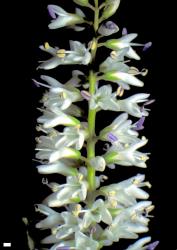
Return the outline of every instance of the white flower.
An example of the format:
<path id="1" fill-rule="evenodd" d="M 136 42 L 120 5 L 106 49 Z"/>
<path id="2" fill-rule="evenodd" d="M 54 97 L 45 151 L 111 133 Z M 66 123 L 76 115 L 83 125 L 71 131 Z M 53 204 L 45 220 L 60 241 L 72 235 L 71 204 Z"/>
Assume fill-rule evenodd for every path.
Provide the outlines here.
<path id="1" fill-rule="evenodd" d="M 133 75 L 129 73 L 121 71 L 119 71 L 119 69 L 116 71 L 110 71 L 105 73 L 102 77 L 103 80 L 108 81 L 114 82 L 116 83 L 124 89 L 125 89 L 129 90 L 130 88 L 129 84 L 130 85 L 137 86 L 137 87 L 141 87 L 145 84 Z"/>
<path id="2" fill-rule="evenodd" d="M 99 239 L 100 236 L 103 231 L 101 227 L 97 224 L 96 224 L 91 227 L 83 229 L 83 221 L 82 216 L 78 216 L 79 213 L 82 213 L 86 210 L 82 210 L 82 208 L 80 204 L 70 204 L 67 208 L 68 211 L 62 212 L 60 214 L 61 219 L 61 223 L 58 226 L 51 228 L 52 232 L 52 234 L 43 239 L 42 242 L 44 244 L 57 243 L 51 247 L 50 250 L 61 249 L 63 250 L 68 247 L 68 249 L 88 249 L 91 250 L 96 248 L 89 248 L 92 247 L 96 244 L 97 248 L 99 243 L 94 240 L 92 240 L 92 236 L 94 233 L 94 239 Z M 88 234 L 90 234 L 90 237 L 87 237 Z M 83 248 L 83 243 L 85 247 L 86 248 Z M 83 230 L 85 234 L 84 233 L 80 231 Z M 96 216 L 96 212 L 95 210 L 95 214 Z"/>
<path id="3" fill-rule="evenodd" d="M 108 205 L 117 204 L 122 205 L 126 207 L 137 204 L 136 203 L 136 200 L 139 199 L 147 199 L 149 198 L 149 194 L 143 190 L 141 188 L 145 186 L 151 187 L 150 183 L 148 182 L 143 182 L 145 178 L 145 175 L 139 174 L 137 174 L 137 175 L 128 179 L 115 184 L 111 184 L 107 186 L 103 186 L 100 188 L 100 192 L 106 196 L 108 200 Z"/>
<path id="4" fill-rule="evenodd" d="M 116 51 L 124 48 L 128 48 L 128 50 L 126 54 L 127 57 L 132 58 L 138 60 L 140 60 L 140 58 L 136 52 L 135 52 L 131 46 L 144 46 L 144 44 L 134 43 L 132 43 L 132 39 L 133 41 L 137 36 L 139 34 L 133 33 L 131 34 L 129 34 L 125 35 L 118 39 L 113 39 L 109 40 L 104 43 L 104 47 L 105 45 L 106 47 Z"/>
<path id="5" fill-rule="evenodd" d="M 126 166 L 135 166 L 143 168 L 145 168 L 147 167 L 145 162 L 150 158 L 147 155 L 147 153 L 144 153 L 137 151 L 137 149 L 145 145 L 148 141 L 144 136 L 139 142 L 131 144 L 129 147 L 129 145 L 125 145 L 125 147 L 122 147 L 119 143 L 115 143 L 108 149 L 107 153 L 103 156 L 107 164 L 116 164 Z"/>
<path id="6" fill-rule="evenodd" d="M 44 128 L 51 128 L 55 127 L 59 125 L 71 126 L 75 126 L 80 124 L 80 121 L 75 118 L 75 117 L 68 115 L 63 112 L 57 107 L 50 107 L 50 109 L 44 109 L 46 110 L 38 109 L 42 111 L 43 111 L 43 115 L 38 118 L 37 121 L 40 123 L 42 123 Z"/>
<path id="7" fill-rule="evenodd" d="M 61 213 L 60 212 L 61 219 L 62 217 L 62 221 L 53 231 L 53 235 L 51 235 L 47 237 L 42 240 L 42 243 L 48 244 L 50 243 L 54 243 L 58 242 L 57 248 L 56 248 L 57 250 L 60 245 L 62 240 L 62 244 L 68 237 L 72 238 L 73 233 L 77 232 L 79 229 L 79 224 L 81 220 L 79 217 L 74 216 L 71 212 L 65 211 Z M 67 240 L 66 243 L 62 246 L 66 246 L 65 245 L 69 247 L 71 243 L 68 245 Z"/>
<path id="8" fill-rule="evenodd" d="M 148 110 L 150 109 L 145 108 L 146 103 L 142 106 L 138 106 L 138 103 L 146 102 L 148 101 L 149 94 L 142 93 L 138 94 L 136 94 L 125 99 L 119 100 L 116 99 L 117 93 L 112 93 L 112 89 L 111 85 L 105 85 L 97 89 L 95 94 L 90 97 L 89 104 L 90 109 L 97 109 L 97 111 L 101 110 L 101 109 L 105 110 L 120 111 L 126 112 L 131 115 L 140 118 L 143 116 L 148 116 Z"/>
<path id="9" fill-rule="evenodd" d="M 66 26 L 72 26 L 76 24 L 79 24 L 84 22 L 84 19 L 83 19 L 85 16 L 83 12 L 80 9 L 76 8 L 76 12 L 75 14 L 66 12 L 66 11 L 59 6 L 55 5 L 48 5 L 48 10 L 50 15 L 53 19 L 49 25 L 49 28 L 52 29 L 57 29 Z"/>
<path id="10" fill-rule="evenodd" d="M 134 76 L 138 75 L 142 75 L 144 76 L 146 75 L 148 71 L 146 69 L 142 69 L 140 72 L 137 68 L 126 65 L 123 61 L 125 54 L 126 56 L 127 48 L 123 48 L 125 49 L 122 49 L 118 52 L 114 51 L 112 52 L 110 57 L 107 58 L 104 62 L 100 64 L 100 68 L 99 66 L 100 71 L 104 73 L 100 78 L 101 79 L 107 81 L 115 82 L 116 83 L 124 89 L 130 90 L 130 85 L 141 87 L 145 84 L 144 83 Z"/>
<path id="11" fill-rule="evenodd" d="M 103 236 L 104 236 L 109 240 L 113 242 L 117 242 L 122 238 L 135 239 L 137 238 L 139 233 L 144 233 L 148 231 L 148 224 L 149 220 L 145 218 L 144 222 L 140 221 L 139 222 L 139 217 L 146 217 L 142 215 L 147 208 L 152 205 L 150 201 L 142 201 L 144 202 L 140 202 L 135 205 L 131 207 L 126 209 L 122 209 L 122 210 L 114 219 L 111 225 L 104 230 Z"/>
<path id="12" fill-rule="evenodd" d="M 128 50 L 128 48 L 125 48 L 118 51 L 112 51 L 110 55 L 110 56 L 107 57 L 106 60 L 101 63 L 99 67 L 100 72 L 107 72 L 111 71 L 119 69 L 117 70 L 121 71 L 128 72 L 129 68 L 129 66 L 124 63 L 124 57 L 126 54 Z"/>
<path id="13" fill-rule="evenodd" d="M 43 140 L 49 140 L 53 146 L 53 147 L 57 149 L 61 147 L 73 147 L 78 150 L 80 150 L 83 146 L 84 142 L 88 137 L 88 126 L 86 122 L 81 122 L 81 124 L 77 126 L 73 127 L 65 127 L 62 133 L 54 129 L 50 128 L 46 130 L 42 129 L 41 130 L 46 133 L 48 134 L 48 138 L 43 136 L 38 138 L 39 145 L 40 143 L 41 145 L 40 141 L 43 142 Z M 42 145 L 38 146 L 41 147 L 41 146 Z"/>
<path id="14" fill-rule="evenodd" d="M 73 175 L 77 175 L 78 173 L 77 169 L 74 167 L 75 165 L 72 161 L 71 159 L 61 159 L 58 161 L 53 162 L 55 163 L 49 164 L 45 164 L 37 166 L 37 169 L 40 174 L 61 174 L 65 176 Z"/>
<path id="15" fill-rule="evenodd" d="M 56 117 L 56 113 L 55 111 L 60 109 L 57 107 L 53 107 L 45 109 L 41 108 L 39 108 L 37 109 L 44 113 L 44 116 L 42 116 L 38 119 L 42 120 L 41 123 L 44 123 L 44 120 L 45 118 L 47 122 L 48 119 L 52 119 Z M 79 107 L 77 105 L 71 104 L 69 107 L 62 112 L 64 114 L 71 117 L 72 116 L 74 118 L 73 116 L 77 117 L 81 117 L 83 114 L 83 110 Z M 52 128 L 44 128 L 43 125 L 38 125 L 38 127 L 43 127 L 43 131 L 44 129 L 47 130 Z M 77 121 L 75 125 L 79 127 L 80 122 L 76 119 L 75 121 Z M 66 125 L 69 126 L 75 126 L 74 124 L 72 125 Z M 43 117 L 42 119 L 40 118 Z M 54 109 L 54 113 L 53 111 Z M 56 124 L 55 126 L 57 126 Z"/>
<path id="16" fill-rule="evenodd" d="M 126 113 L 122 113 L 124 114 L 119 115 L 111 124 L 100 131 L 99 137 L 101 140 L 108 141 L 114 143 L 114 141 L 119 141 L 119 143 L 126 144 L 128 144 L 139 141 L 141 139 L 137 138 L 138 134 L 136 131 L 132 130 L 133 125 L 131 120 L 128 120 L 128 114 Z"/>
<path id="17" fill-rule="evenodd" d="M 57 212 L 46 206 L 42 204 L 37 204 L 36 207 L 36 211 L 38 211 L 46 215 L 47 217 L 36 224 L 36 228 L 45 229 L 51 228 L 51 229 L 55 227 L 59 224 L 63 222 L 63 220 L 60 213 Z"/>
<path id="18" fill-rule="evenodd" d="M 99 246 L 99 243 L 96 241 L 91 238 L 93 237 L 89 237 L 83 233 L 79 231 L 75 233 L 75 236 L 76 246 L 75 246 L 77 250 L 97 250 Z"/>
<path id="19" fill-rule="evenodd" d="M 143 116 L 148 116 L 148 110 L 144 108 L 137 105 L 140 103 L 146 102 L 148 100 L 149 94 L 141 93 L 140 94 L 136 94 L 131 96 L 127 98 L 122 100 L 118 100 L 119 109 L 121 109 L 118 111 L 124 111 L 133 116 L 140 118 Z"/>
<path id="20" fill-rule="evenodd" d="M 42 75 L 41 78 L 42 80 L 46 81 L 48 85 L 41 83 L 37 82 L 37 84 L 47 87 L 49 90 L 48 92 L 44 94 L 43 101 L 44 106 L 49 107 L 47 108 L 54 107 L 58 107 L 62 110 L 64 110 L 68 108 L 73 102 L 81 101 L 82 99 L 82 95 L 81 97 L 80 91 L 71 84 L 68 84 L 70 83 L 64 85 L 59 82 L 55 79 L 51 77 L 44 75 Z"/>
<path id="21" fill-rule="evenodd" d="M 64 222 L 60 225 L 59 225 L 57 229 L 56 236 L 59 240 L 62 240 L 66 238 L 75 232 L 79 230 L 79 224 L 81 220 L 79 217 L 73 215 L 72 213 L 65 211 L 66 212 L 62 212 L 61 215 L 63 219 Z"/>
<path id="22" fill-rule="evenodd" d="M 82 222 L 81 223 L 81 229 L 87 228 L 93 223 L 100 223 L 101 221 L 108 225 L 112 223 L 112 217 L 109 211 L 106 206 L 106 205 L 102 199 L 97 199 L 92 205 L 89 209 L 85 209 L 82 211 L 81 209 L 81 213 L 84 213 Z"/>
<path id="23" fill-rule="evenodd" d="M 64 144 L 63 145 L 59 144 L 57 144 L 58 140 L 57 135 L 56 137 L 51 135 L 52 136 L 40 136 L 38 139 L 38 143 L 36 147 L 36 150 L 40 151 L 36 154 L 36 158 L 43 160 L 48 160 L 50 164 L 51 163 L 54 163 L 60 159 L 64 158 L 79 159 L 80 157 L 80 153 L 79 151 L 72 148 L 68 147 Z"/>
<path id="24" fill-rule="evenodd" d="M 69 236 L 71 239 L 72 234 L 78 231 L 79 229 L 79 224 L 81 220 L 81 219 L 73 215 L 72 213 L 66 211 L 61 213 L 62 223 L 56 227 L 54 236 L 55 238 L 55 242 L 53 242 L 54 244 L 57 240 L 59 243 L 62 239 L 62 242 L 68 238 Z M 49 236 L 42 241 L 44 243 L 48 243 L 52 236 Z M 56 249 L 58 249 L 57 247 Z"/>
<path id="25" fill-rule="evenodd" d="M 83 146 L 84 142 L 88 137 L 88 132 L 87 123 L 81 123 L 80 127 L 65 127 L 63 132 L 59 134 L 61 135 L 59 139 L 56 143 L 56 146 L 63 145 L 67 145 L 67 147 L 75 146 L 75 149 L 80 150 Z"/>
<path id="26" fill-rule="evenodd" d="M 53 55 L 54 56 L 50 59 L 41 63 L 38 67 L 39 69 L 43 69 L 47 70 L 55 68 L 60 65 L 80 64 L 88 65 L 91 60 L 91 55 L 89 51 L 89 48 L 87 49 L 84 44 L 83 44 L 78 41 L 70 41 L 70 48 L 71 50 L 60 49 L 56 48 L 51 48 L 49 44 L 47 43 L 46 42 L 45 46 L 40 46 L 41 49 Z"/>
<path id="27" fill-rule="evenodd" d="M 115 94 L 112 93 L 112 89 L 111 85 L 105 85 L 101 87 L 100 87 L 92 97 L 91 95 L 90 104 L 90 109 L 97 109 L 98 111 L 102 109 L 105 110 L 110 110 L 117 111 L 119 107 L 117 103 L 117 98 L 116 100 Z"/>
<path id="28" fill-rule="evenodd" d="M 86 180 L 84 179 L 82 174 L 78 174 L 78 176 L 68 176 L 67 179 L 67 183 L 59 186 L 57 191 L 47 197 L 43 202 L 43 203 L 48 205 L 50 207 L 61 207 L 61 206 L 73 203 L 77 203 L 81 201 L 85 200 L 87 193 L 88 184 Z"/>

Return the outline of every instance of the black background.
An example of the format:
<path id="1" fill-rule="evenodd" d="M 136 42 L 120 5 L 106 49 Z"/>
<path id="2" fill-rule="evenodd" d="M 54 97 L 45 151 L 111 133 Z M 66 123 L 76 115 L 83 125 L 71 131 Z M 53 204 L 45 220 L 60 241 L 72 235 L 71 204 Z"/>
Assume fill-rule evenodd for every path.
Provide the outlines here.
<path id="1" fill-rule="evenodd" d="M 69 11 L 74 11 L 74 6 L 70 0 L 46 1 L 38 0 L 23 3 L 17 2 L 9 2 L 6 7 L 2 7 L 2 14 L 1 31 L 4 31 L 1 40 L 1 52 L 3 56 L 1 71 L 1 139 L 2 146 L 1 167 L 3 173 L 1 179 L 1 219 L 3 232 L 0 236 L 0 242 L 12 242 L 12 249 L 26 249 L 25 227 L 21 221 L 22 216 L 27 216 L 31 222 L 30 230 L 37 219 L 34 210 L 33 204 L 40 202 L 46 196 L 46 188 L 41 183 L 41 177 L 36 172 L 34 163 L 31 164 L 31 158 L 34 158 L 34 146 L 36 134 L 35 129 L 36 119 L 39 114 L 36 110 L 42 95 L 43 89 L 35 87 L 32 83 L 31 78 L 39 79 L 40 74 L 46 73 L 52 76 L 58 76 L 58 80 L 69 80 L 70 67 L 63 67 L 48 72 L 36 71 L 37 61 L 46 56 L 37 47 L 47 41 L 54 45 L 62 47 L 68 46 L 67 40 L 72 39 L 87 42 L 91 39 L 92 31 L 77 33 L 69 29 L 48 30 L 47 26 L 50 19 L 47 13 L 46 6 L 51 3 L 63 6 Z M 175 250 L 175 218 L 176 199 L 175 188 L 175 178 L 176 157 L 175 143 L 176 139 L 175 123 L 176 109 L 176 96 L 175 83 L 176 79 L 175 58 L 175 16 L 172 12 L 173 7 L 167 4 L 157 0 L 155 4 L 153 0 L 146 1 L 136 0 L 132 1 L 122 0 L 120 8 L 116 15 L 112 18 L 119 26 L 120 30 L 126 26 L 129 32 L 135 32 L 139 34 L 137 41 L 143 43 L 151 40 L 153 44 L 152 48 L 145 53 L 141 53 L 142 60 L 134 64 L 142 68 L 149 68 L 149 73 L 145 79 L 145 86 L 143 90 L 134 88 L 129 94 L 140 91 L 149 93 L 157 100 L 152 106 L 152 110 L 145 123 L 145 129 L 143 133 L 150 140 L 145 150 L 152 152 L 147 169 L 127 168 L 122 167 L 118 170 L 109 171 L 111 182 L 125 178 L 137 173 L 145 173 L 153 186 L 150 191 L 152 200 L 156 207 L 153 213 L 155 216 L 150 224 L 150 234 L 153 240 L 160 240 L 160 244 L 157 249 Z M 99 117 L 98 126 L 108 125 L 115 115 L 106 113 L 106 120 L 104 115 Z M 114 245 L 113 249 L 124 249 L 124 241 Z M 37 240 L 39 236 L 37 231 L 32 230 L 33 237 Z M 105 58 L 107 54 L 101 53 L 99 59 Z M 31 145 L 31 130 L 32 132 L 32 148 Z"/>

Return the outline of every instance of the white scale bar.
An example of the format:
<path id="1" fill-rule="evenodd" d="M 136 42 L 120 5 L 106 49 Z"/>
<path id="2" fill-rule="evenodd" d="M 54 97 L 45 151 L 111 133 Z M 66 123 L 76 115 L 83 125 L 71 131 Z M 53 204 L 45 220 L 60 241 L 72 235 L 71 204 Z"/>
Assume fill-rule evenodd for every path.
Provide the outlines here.
<path id="1" fill-rule="evenodd" d="M 11 247 L 11 243 L 3 243 L 3 247 Z"/>

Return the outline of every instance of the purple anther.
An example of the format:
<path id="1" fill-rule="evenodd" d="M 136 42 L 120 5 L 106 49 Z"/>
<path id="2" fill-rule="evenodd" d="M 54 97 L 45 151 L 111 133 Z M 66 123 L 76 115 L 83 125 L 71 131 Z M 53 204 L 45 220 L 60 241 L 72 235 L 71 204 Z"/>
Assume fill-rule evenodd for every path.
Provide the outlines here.
<path id="1" fill-rule="evenodd" d="M 144 125 L 145 118 L 143 115 L 134 125 L 136 126 L 132 128 L 134 131 L 138 131 L 144 129 L 143 123 Z"/>
<path id="2" fill-rule="evenodd" d="M 55 13 L 52 5 L 48 5 L 47 10 L 48 8 L 49 15 L 54 19 L 58 18 L 57 17 Z"/>
<path id="3" fill-rule="evenodd" d="M 151 47 L 152 46 L 152 42 L 149 42 L 145 44 L 143 48 L 143 51 L 145 51 Z"/>
<path id="4" fill-rule="evenodd" d="M 108 139 L 110 142 L 114 142 L 118 140 L 118 139 L 114 134 L 110 132 L 109 134 L 108 132 Z"/>
<path id="5" fill-rule="evenodd" d="M 122 35 L 127 35 L 128 33 L 127 29 L 124 27 L 122 30 Z"/>
<path id="6" fill-rule="evenodd" d="M 152 243 L 147 246 L 146 250 L 154 250 L 157 246 L 159 243 L 159 241 L 156 241 Z"/>
<path id="7" fill-rule="evenodd" d="M 84 90 L 81 90 L 81 93 L 82 97 L 88 101 L 90 100 L 91 96 L 89 92 Z"/>

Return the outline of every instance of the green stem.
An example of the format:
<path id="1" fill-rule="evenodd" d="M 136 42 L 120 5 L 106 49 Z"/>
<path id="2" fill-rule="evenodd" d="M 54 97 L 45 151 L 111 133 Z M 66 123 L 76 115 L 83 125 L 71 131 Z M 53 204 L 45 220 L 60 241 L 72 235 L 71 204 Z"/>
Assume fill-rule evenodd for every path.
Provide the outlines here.
<path id="1" fill-rule="evenodd" d="M 103 3 L 99 6 L 99 10 L 100 10 L 105 7 L 105 5 L 107 4 Z"/>
<path id="2" fill-rule="evenodd" d="M 94 5 L 93 7 L 90 3 L 86 6 L 89 8 L 93 10 L 94 12 L 95 10 Z"/>
<path id="3" fill-rule="evenodd" d="M 95 32 L 97 32 L 99 25 L 99 11 L 98 0 L 94 0 L 95 4 L 95 8 L 94 23 L 94 28 Z"/>
<path id="4" fill-rule="evenodd" d="M 89 138 L 87 142 L 87 156 L 88 160 L 93 158 L 94 156 L 95 158 L 95 142 L 96 142 L 94 138 L 95 136 L 95 125 L 96 113 L 96 109 L 90 109 L 89 107 L 88 118 L 88 126 Z M 88 163 L 87 165 L 88 169 L 88 175 L 89 191 L 91 191 L 95 190 L 95 171 L 94 167 L 91 166 L 89 162 Z M 89 88 L 89 92 L 91 95 L 95 94 L 96 75 L 92 72 L 94 71 L 90 71 L 89 80 L 90 87 Z"/>
<path id="5" fill-rule="evenodd" d="M 96 142 L 95 137 L 95 127 L 96 113 L 96 109 L 90 109 L 89 107 L 88 114 L 88 127 L 89 137 L 87 143 L 87 156 L 88 160 L 87 164 L 88 172 L 88 180 L 89 188 L 88 199 L 91 204 L 93 197 L 92 192 L 96 189 L 95 176 L 95 168 L 90 165 L 89 160 L 95 157 L 95 146 Z M 97 79 L 97 78 L 96 74 L 92 71 L 90 71 L 89 78 L 89 92 L 92 97 L 95 93 L 95 87 Z M 96 34 L 99 27 L 99 11 L 98 0 L 94 0 L 95 5 L 94 24 L 93 24 L 95 32 Z M 91 51 L 92 57 L 92 63 L 94 60 L 96 55 L 97 47 L 97 37 L 93 38 Z"/>
<path id="6" fill-rule="evenodd" d="M 96 47 L 101 47 L 105 45 L 105 43 L 98 43 L 98 46 Z"/>

